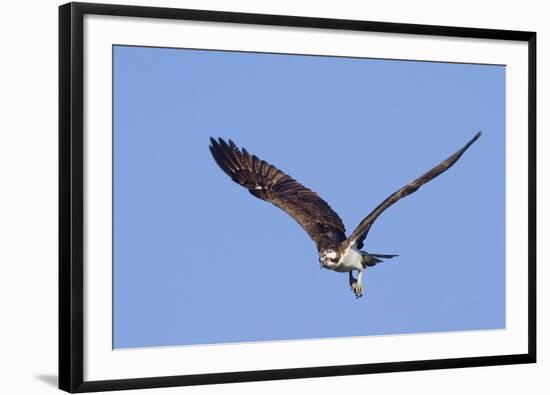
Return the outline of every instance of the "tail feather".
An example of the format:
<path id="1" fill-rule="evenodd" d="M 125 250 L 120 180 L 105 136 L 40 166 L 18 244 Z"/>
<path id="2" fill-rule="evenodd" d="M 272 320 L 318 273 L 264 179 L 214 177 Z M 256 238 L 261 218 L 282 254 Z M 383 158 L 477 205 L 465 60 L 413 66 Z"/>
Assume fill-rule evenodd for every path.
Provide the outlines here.
<path id="1" fill-rule="evenodd" d="M 363 251 L 361 251 L 363 258 L 363 265 L 371 267 L 383 261 L 382 259 L 390 259 L 399 255 L 395 254 L 383 254 L 367 253 Z"/>
<path id="2" fill-rule="evenodd" d="M 377 258 L 390 259 L 399 255 L 395 254 L 379 254 L 369 253 L 369 255 L 370 255 Z"/>

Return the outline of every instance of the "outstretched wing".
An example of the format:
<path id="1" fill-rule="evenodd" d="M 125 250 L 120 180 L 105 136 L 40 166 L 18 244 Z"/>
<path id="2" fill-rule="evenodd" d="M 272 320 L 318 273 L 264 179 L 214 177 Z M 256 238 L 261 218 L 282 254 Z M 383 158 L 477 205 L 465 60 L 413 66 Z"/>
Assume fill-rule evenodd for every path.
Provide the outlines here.
<path id="1" fill-rule="evenodd" d="M 247 152 L 245 148 L 240 151 L 230 139 L 228 144 L 221 138 L 217 141 L 211 138 L 210 150 L 214 159 L 221 169 L 235 182 L 248 189 L 251 194 L 258 198 L 269 202 L 280 208 L 295 219 L 315 242 L 319 251 L 333 247 L 345 240 L 345 227 L 340 218 L 321 197 L 272 165 Z"/>
<path id="2" fill-rule="evenodd" d="M 346 248 L 356 242 L 359 249 L 363 247 L 363 243 L 372 225 L 381 213 L 399 200 L 415 192 L 423 185 L 449 169 L 462 155 L 480 136 L 482 132 L 478 132 L 466 145 L 441 163 L 399 190 L 395 192 L 387 198 L 368 215 L 358 226 L 346 241 L 343 246 Z"/>

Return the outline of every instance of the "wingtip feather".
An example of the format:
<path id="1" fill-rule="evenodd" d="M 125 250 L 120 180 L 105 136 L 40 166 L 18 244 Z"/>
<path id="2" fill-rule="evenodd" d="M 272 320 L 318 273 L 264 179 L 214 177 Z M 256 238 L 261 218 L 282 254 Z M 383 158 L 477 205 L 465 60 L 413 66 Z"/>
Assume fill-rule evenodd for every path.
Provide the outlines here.
<path id="1" fill-rule="evenodd" d="M 463 152 L 467 150 L 482 134 L 482 132 L 480 131 L 478 131 L 471 140 L 468 141 L 461 151 L 458 152 Z"/>
<path id="2" fill-rule="evenodd" d="M 480 131 L 478 131 L 472 139 L 471 142 L 472 140 L 472 142 L 477 140 L 482 134 L 482 133 L 481 129 Z"/>

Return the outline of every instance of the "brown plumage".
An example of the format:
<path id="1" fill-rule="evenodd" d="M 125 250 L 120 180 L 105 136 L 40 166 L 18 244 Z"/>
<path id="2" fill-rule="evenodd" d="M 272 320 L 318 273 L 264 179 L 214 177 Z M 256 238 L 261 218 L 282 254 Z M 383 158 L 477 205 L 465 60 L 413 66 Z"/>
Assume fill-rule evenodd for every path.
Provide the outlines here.
<path id="1" fill-rule="evenodd" d="M 372 225 L 379 216 L 383 212 L 399 200 L 415 192 L 423 185 L 452 167 L 469 147 L 479 138 L 482 132 L 478 132 L 467 144 L 444 161 L 389 196 L 368 215 L 361 222 L 347 239 L 344 225 L 336 212 L 318 195 L 272 165 L 247 152 L 245 148 L 239 149 L 230 139 L 228 143 L 221 138 L 217 141 L 211 138 L 210 150 L 216 163 L 233 181 L 245 187 L 255 197 L 269 202 L 282 209 L 297 221 L 316 243 L 322 267 L 339 272 L 349 272 L 350 286 L 357 297 L 362 296 L 362 274 L 365 267 L 373 266 L 385 259 L 393 258 L 397 255 L 367 253 L 361 250 L 365 239 Z M 352 270 L 357 270 L 359 274 L 357 279 L 352 276 Z"/>
<path id="2" fill-rule="evenodd" d="M 256 197 L 269 202 L 282 209 L 295 219 L 315 242 L 319 251 L 335 247 L 345 239 L 345 227 L 337 213 L 333 211 L 327 203 L 315 193 L 272 165 L 248 153 L 245 149 L 239 150 L 230 139 L 228 144 L 221 138 L 217 141 L 211 138 L 210 150 L 216 162 L 220 167 L 232 180 L 248 189 L 250 193 Z"/>
<path id="3" fill-rule="evenodd" d="M 351 244 L 356 243 L 358 249 L 362 248 L 365 239 L 372 225 L 381 213 L 399 200 L 415 192 L 423 185 L 449 169 L 462 155 L 480 136 L 482 132 L 478 132 L 466 145 L 441 163 L 392 194 L 387 198 L 366 217 L 361 222 L 342 246 L 346 248 Z"/>

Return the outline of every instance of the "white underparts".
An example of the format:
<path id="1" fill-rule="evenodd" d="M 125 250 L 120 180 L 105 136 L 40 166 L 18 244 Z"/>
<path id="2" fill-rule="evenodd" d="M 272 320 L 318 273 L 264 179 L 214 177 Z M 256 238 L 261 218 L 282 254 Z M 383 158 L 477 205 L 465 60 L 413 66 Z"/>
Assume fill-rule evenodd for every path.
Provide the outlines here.
<path id="1" fill-rule="evenodd" d="M 356 270 L 362 273 L 363 269 L 363 264 L 362 266 L 363 258 L 361 252 L 354 247 L 348 249 L 342 257 L 340 261 L 332 270 L 340 272 L 349 272 L 353 270 Z"/>

